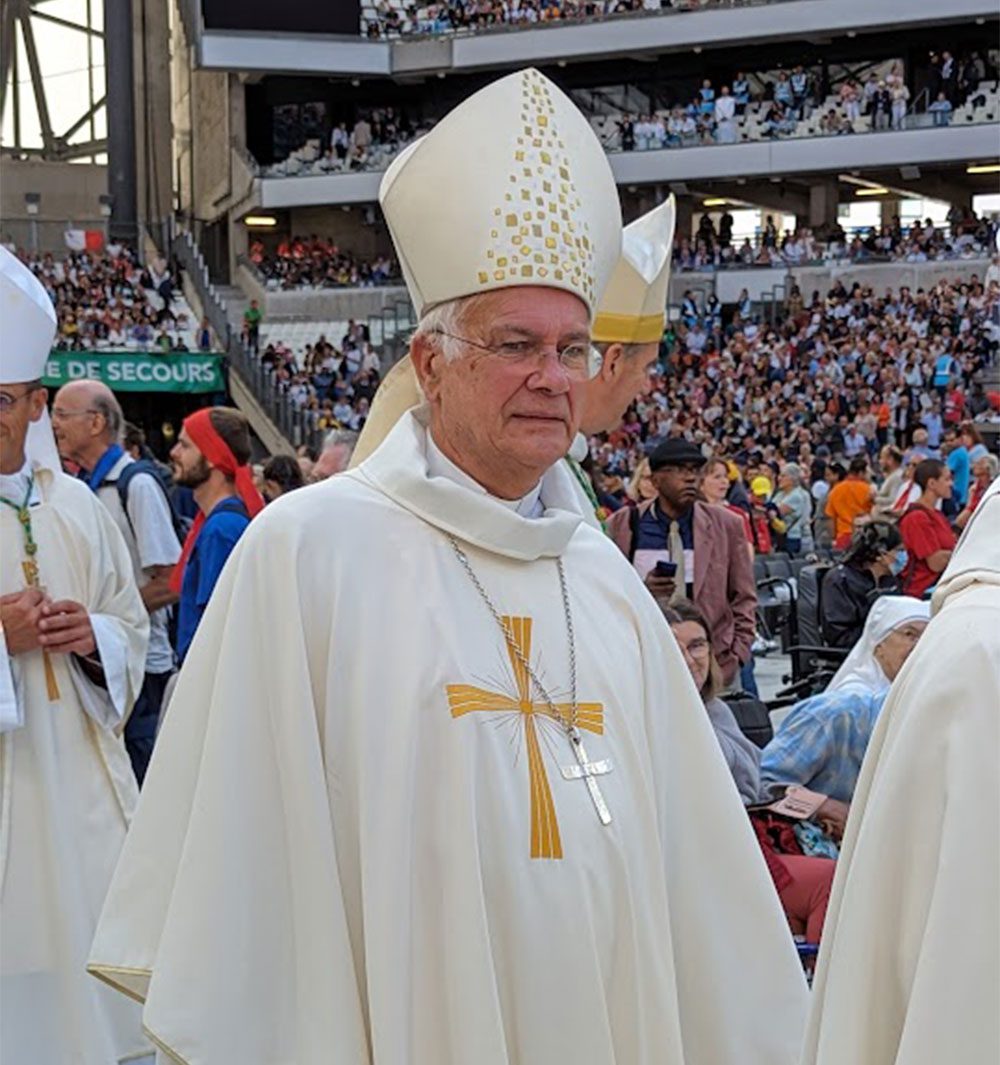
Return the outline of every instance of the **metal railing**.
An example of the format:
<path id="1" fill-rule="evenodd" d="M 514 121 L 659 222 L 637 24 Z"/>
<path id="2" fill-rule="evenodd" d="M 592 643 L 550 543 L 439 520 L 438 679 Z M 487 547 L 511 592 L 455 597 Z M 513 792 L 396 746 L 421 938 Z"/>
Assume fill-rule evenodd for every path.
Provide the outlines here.
<path id="1" fill-rule="evenodd" d="M 197 292 L 205 315 L 222 344 L 230 371 L 235 371 L 257 399 L 266 415 L 281 435 L 294 447 L 305 445 L 318 449 L 322 446 L 323 431 L 316 427 L 312 412 L 297 406 L 280 385 L 273 370 L 261 362 L 259 356 L 248 348 L 243 338 L 231 325 L 224 300 L 210 279 L 207 265 L 189 230 L 179 230 L 174 237 L 172 251 Z"/>

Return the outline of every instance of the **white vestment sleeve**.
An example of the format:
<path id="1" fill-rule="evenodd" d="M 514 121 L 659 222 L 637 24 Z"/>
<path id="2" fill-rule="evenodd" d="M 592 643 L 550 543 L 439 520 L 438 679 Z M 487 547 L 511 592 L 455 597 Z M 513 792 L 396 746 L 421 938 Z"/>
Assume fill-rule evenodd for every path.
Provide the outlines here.
<path id="1" fill-rule="evenodd" d="M 22 727 L 24 723 L 23 710 L 17 696 L 15 679 L 13 675 L 13 662 L 8 652 L 5 640 L 0 631 L 0 733 L 11 731 Z"/>
<path id="2" fill-rule="evenodd" d="M 134 579 L 131 561 L 126 544 L 105 506 L 95 499 L 101 542 L 90 546 L 87 607 L 105 679 L 104 688 L 91 681 L 75 658 L 69 656 L 70 672 L 79 700 L 87 714 L 104 729 L 120 728 L 130 713 L 143 683 L 146 652 L 149 630 L 149 619 Z"/>
<path id="3" fill-rule="evenodd" d="M 808 1007 L 808 991 L 786 919 L 757 841 L 702 702 L 671 633 L 651 600 L 643 605 L 642 660 L 666 665 L 646 672 L 646 714 L 657 792 L 656 797 L 668 890 L 670 924 L 676 968 L 685 1065 L 794 1065 L 798 1060 Z"/>
<path id="4" fill-rule="evenodd" d="M 329 655 L 327 622 L 312 625 L 299 593 L 310 582 L 310 558 L 296 556 L 296 525 L 272 520 L 266 512 L 253 522 L 228 560 L 184 664 L 160 734 L 140 803 L 108 894 L 91 951 L 90 971 L 125 993 L 144 1001 L 143 1025 L 159 1047 L 189 1065 L 360 1062 L 370 1061 L 357 973 L 344 909 L 314 690 L 324 690 L 311 671 Z"/>
<path id="5" fill-rule="evenodd" d="M 1000 1061 L 1000 846 L 1000 777 L 997 755 L 1000 744 L 1000 643 L 996 637 L 1000 587 L 983 583 L 948 599 L 897 676 L 868 747 L 852 803 L 826 919 L 802 1065 L 979 1065 Z"/>

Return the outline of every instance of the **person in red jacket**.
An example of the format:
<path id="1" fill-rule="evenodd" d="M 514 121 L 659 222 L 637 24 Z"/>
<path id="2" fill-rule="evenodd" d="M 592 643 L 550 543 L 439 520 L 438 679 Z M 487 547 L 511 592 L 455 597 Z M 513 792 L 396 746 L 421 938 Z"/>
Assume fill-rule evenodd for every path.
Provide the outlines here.
<path id="1" fill-rule="evenodd" d="M 938 502 L 950 498 L 952 493 L 952 471 L 942 462 L 931 458 L 918 463 L 913 479 L 922 492 L 917 502 L 904 513 L 899 522 L 899 529 L 908 558 L 903 574 L 905 594 L 919 598 L 935 583 L 949 561 L 956 544 L 956 537 L 947 519 L 938 507 Z"/>

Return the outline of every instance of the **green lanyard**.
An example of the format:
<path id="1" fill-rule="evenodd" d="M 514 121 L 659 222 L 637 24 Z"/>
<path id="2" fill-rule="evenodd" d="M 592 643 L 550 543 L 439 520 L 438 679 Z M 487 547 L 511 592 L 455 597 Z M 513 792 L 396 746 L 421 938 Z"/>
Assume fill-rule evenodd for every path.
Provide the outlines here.
<path id="1" fill-rule="evenodd" d="M 593 507 L 595 518 L 600 524 L 602 531 L 607 532 L 606 522 L 601 516 L 600 512 L 602 508 L 592 484 L 586 473 L 578 462 L 570 456 L 566 456 L 566 460 L 574 476 Z"/>
<path id="2" fill-rule="evenodd" d="M 39 572 L 36 557 L 38 548 L 33 536 L 29 506 L 34 484 L 33 478 L 29 478 L 28 488 L 23 503 L 19 505 L 0 495 L 0 502 L 14 510 L 22 529 L 24 540 L 24 550 L 27 557 L 22 563 L 22 570 L 27 584 L 34 588 L 40 588 Z M 47 692 L 50 701 L 57 701 L 60 697 L 59 689 L 51 659 L 47 651 L 42 650 Z"/>
<path id="3" fill-rule="evenodd" d="M 33 573 L 29 574 L 29 566 L 25 564 L 25 575 L 33 586 L 37 584 L 37 564 L 34 558 L 37 552 L 37 545 L 33 537 L 29 505 L 34 485 L 33 478 L 29 478 L 28 486 L 24 501 L 20 505 L 0 495 L 0 502 L 14 510 L 17 514 L 18 520 L 22 528 L 24 539 L 24 548 Z"/>

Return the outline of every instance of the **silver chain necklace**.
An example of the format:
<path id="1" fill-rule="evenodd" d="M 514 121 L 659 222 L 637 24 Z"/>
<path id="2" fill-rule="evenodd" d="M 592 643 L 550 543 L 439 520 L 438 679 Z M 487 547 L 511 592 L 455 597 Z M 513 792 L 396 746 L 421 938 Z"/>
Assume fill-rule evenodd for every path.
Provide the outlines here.
<path id="1" fill-rule="evenodd" d="M 568 638 L 571 692 L 571 711 L 569 717 L 560 712 L 515 639 L 512 631 L 499 612 L 472 567 L 467 556 L 453 536 L 448 535 L 448 540 L 456 556 L 502 633 L 511 653 L 525 671 L 539 699 L 546 707 L 551 718 L 562 726 L 578 764 L 559 768 L 565 780 L 581 779 L 585 782 L 601 823 L 607 825 L 611 823 L 611 815 L 595 777 L 609 773 L 612 767 L 609 758 L 591 762 L 583 745 L 583 737 L 577 725 L 578 711 L 577 676 L 575 636 L 564 568 L 560 557 L 556 561 Z"/>

